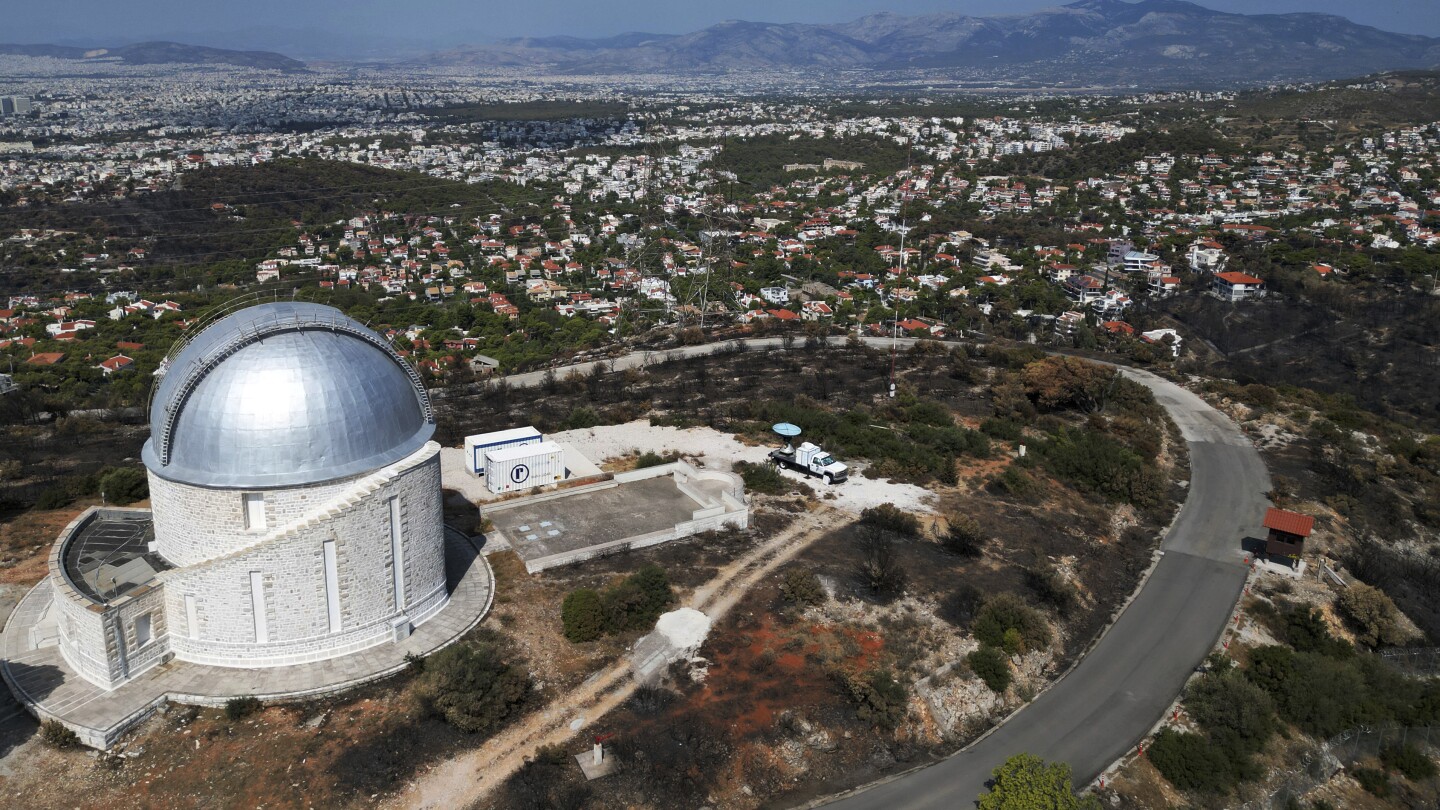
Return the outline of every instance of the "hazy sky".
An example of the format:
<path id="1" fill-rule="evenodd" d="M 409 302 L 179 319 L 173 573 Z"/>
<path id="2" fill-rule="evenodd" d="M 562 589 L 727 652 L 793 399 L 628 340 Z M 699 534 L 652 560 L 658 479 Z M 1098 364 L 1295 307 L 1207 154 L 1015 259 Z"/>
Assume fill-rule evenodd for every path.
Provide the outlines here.
<path id="1" fill-rule="evenodd" d="M 595 37 L 636 30 L 664 33 L 686 32 L 728 19 L 776 22 L 841 22 L 881 10 L 908 13 L 955 11 L 978 15 L 1021 12 L 1062 4 L 1053 0 L 795 0 L 520 0 L 245 0 L 236 3 L 213 0 L 9 0 L 0 14 L 0 42 L 87 41 L 110 44 L 188 33 L 219 33 L 272 28 L 306 30 L 340 38 L 382 39 L 390 37 L 440 46 L 512 36 L 565 34 Z M 1381 29 L 1440 36 L 1440 3 L 1430 0 L 1205 0 L 1200 4 L 1221 10 L 1248 13 L 1315 11 L 1337 14 Z"/>

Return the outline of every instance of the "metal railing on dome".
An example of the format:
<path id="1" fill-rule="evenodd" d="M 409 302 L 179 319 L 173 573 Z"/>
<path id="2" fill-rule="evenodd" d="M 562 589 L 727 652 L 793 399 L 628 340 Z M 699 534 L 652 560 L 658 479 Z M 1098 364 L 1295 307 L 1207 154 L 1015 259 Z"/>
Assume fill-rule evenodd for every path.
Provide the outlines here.
<path id="1" fill-rule="evenodd" d="M 157 371 L 157 379 L 150 389 L 146 404 L 146 414 L 150 413 L 153 406 L 153 400 L 160 386 L 160 382 L 168 371 L 174 360 L 191 342 L 215 322 L 238 310 L 263 302 L 280 300 L 278 289 L 243 293 L 220 303 L 202 312 L 188 328 L 173 343 L 160 362 Z"/>
<path id="2" fill-rule="evenodd" d="M 174 359 L 204 330 L 219 320 L 257 303 L 263 294 L 238 297 L 206 312 L 204 325 L 199 320 L 189 331 L 190 335 L 172 347 L 162 362 L 166 375 L 183 372 L 181 383 L 164 406 L 165 418 L 155 439 L 157 455 L 162 465 L 169 463 L 172 434 L 182 406 L 203 378 L 224 360 L 246 346 L 259 341 L 271 335 L 307 329 L 326 329 L 358 338 L 380 349 L 407 375 L 427 422 L 434 422 L 433 407 L 418 371 L 399 354 L 389 342 L 371 330 L 361 327 L 346 316 L 320 318 L 312 314 L 303 316 L 297 313 L 292 317 L 262 316 L 236 325 L 234 334 L 193 361 L 184 369 L 173 368 Z M 146 411 L 153 413 L 153 399 L 161 384 L 157 382 L 152 388 Z"/>

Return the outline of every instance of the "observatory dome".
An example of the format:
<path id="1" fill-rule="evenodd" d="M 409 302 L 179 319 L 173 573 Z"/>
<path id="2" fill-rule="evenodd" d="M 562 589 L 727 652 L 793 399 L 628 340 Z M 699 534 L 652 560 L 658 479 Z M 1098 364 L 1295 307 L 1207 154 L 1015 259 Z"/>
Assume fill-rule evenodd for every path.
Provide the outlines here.
<path id="1" fill-rule="evenodd" d="M 238 310 L 204 328 L 175 356 L 157 387 L 150 409 L 151 438 L 144 445 L 142 459 L 153 474 L 180 483 L 219 488 L 261 488 L 302 486 L 368 473 L 407 457 L 425 445 L 435 430 L 429 399 L 417 374 L 384 338 L 332 307 L 304 302 L 273 302 Z"/>

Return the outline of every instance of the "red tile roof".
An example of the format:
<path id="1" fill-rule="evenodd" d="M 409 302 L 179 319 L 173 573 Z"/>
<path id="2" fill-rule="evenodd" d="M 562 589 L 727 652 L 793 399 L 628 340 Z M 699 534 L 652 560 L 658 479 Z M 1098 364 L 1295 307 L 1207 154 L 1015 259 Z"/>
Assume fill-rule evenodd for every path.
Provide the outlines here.
<path id="1" fill-rule="evenodd" d="M 1313 529 L 1314 517 L 1272 507 L 1268 509 L 1263 524 L 1265 528 L 1277 530 L 1286 533 L 1306 537 L 1310 535 Z"/>
<path id="2" fill-rule="evenodd" d="M 1236 284 L 1255 285 L 1264 283 L 1263 279 L 1258 278 L 1244 273 L 1232 271 L 1230 272 L 1220 273 L 1217 277 L 1231 284 Z"/>

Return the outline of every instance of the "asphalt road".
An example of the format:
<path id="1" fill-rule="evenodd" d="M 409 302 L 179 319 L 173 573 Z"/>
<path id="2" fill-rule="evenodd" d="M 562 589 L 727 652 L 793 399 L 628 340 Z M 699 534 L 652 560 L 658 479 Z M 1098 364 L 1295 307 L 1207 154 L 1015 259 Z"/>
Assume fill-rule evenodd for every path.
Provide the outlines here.
<path id="1" fill-rule="evenodd" d="M 986 736 L 946 760 L 855 791 L 826 805 L 836 810 L 948 810 L 971 806 L 985 789 L 993 769 L 1017 752 L 1070 763 L 1076 784 L 1088 783 L 1150 732 L 1219 639 L 1246 580 L 1242 538 L 1260 536 L 1270 478 L 1257 450 L 1235 423 L 1189 391 L 1149 372 L 1126 368 L 1123 372 L 1150 388 L 1178 426 L 1189 448 L 1191 471 L 1187 498 L 1161 546 L 1163 555 L 1136 596 L 1097 645 L 1065 677 Z M 691 346 L 664 353 L 636 353 L 613 361 L 614 369 L 636 368 L 669 356 L 694 356 L 715 350 L 714 346 Z M 515 386 L 536 385 L 543 375 L 536 373 L 507 378 Z M 754 349 L 780 346 L 777 338 L 746 341 Z M 888 348 L 890 339 L 866 338 L 870 346 Z M 574 368 L 586 374 L 594 363 Z"/>
<path id="2" fill-rule="evenodd" d="M 1076 784 L 1086 784 L 1133 747 L 1157 723 L 1220 636 L 1247 578 L 1241 539 L 1259 535 L 1270 481 L 1259 453 L 1233 422 L 1181 387 L 1147 372 L 1125 369 L 1125 373 L 1149 387 L 1180 428 L 1190 450 L 1191 474 L 1187 499 L 1161 546 L 1164 554 L 1141 590 L 1098 644 L 1066 676 L 992 732 L 958 754 L 940 762 L 850 794 L 828 805 L 836 810 L 921 810 L 970 806 L 986 788 L 992 770 L 1016 753 L 1025 752 L 1071 764 Z"/>

